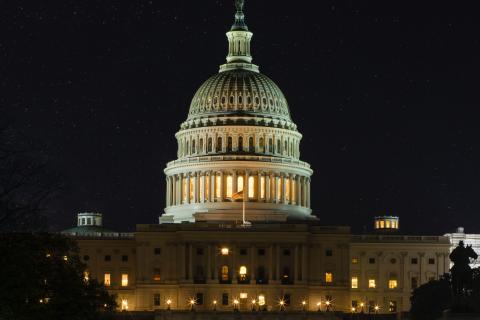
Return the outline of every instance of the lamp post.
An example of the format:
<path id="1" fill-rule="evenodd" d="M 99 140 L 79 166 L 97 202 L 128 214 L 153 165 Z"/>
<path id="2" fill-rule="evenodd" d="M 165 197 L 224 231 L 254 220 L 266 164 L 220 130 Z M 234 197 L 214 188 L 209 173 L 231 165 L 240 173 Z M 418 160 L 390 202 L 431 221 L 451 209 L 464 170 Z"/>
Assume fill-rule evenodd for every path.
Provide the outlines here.
<path id="1" fill-rule="evenodd" d="M 190 310 L 193 311 L 194 311 L 195 301 L 194 299 L 190 299 L 189 302 L 190 306 Z"/>
<path id="2" fill-rule="evenodd" d="M 360 304 L 361 309 L 361 313 L 364 313 L 364 305 L 365 305 L 362 301 Z"/>
<path id="3" fill-rule="evenodd" d="M 304 299 L 302 302 L 302 311 L 306 311 L 306 302 Z"/>
<path id="4" fill-rule="evenodd" d="M 217 300 L 213 300 L 212 305 L 213 303 L 213 310 L 216 311 L 217 304 Z"/>
<path id="5" fill-rule="evenodd" d="M 252 299 L 251 302 L 251 310 L 254 311 L 255 311 L 256 300 L 254 299 Z"/>
<path id="6" fill-rule="evenodd" d="M 167 310 L 170 310 L 172 301 L 170 300 L 172 299 L 167 299 L 166 302 L 167 306 Z"/>
<path id="7" fill-rule="evenodd" d="M 239 311 L 238 306 L 239 308 L 239 301 L 238 299 L 234 299 L 233 302 L 234 307 L 234 311 Z"/>
<path id="8" fill-rule="evenodd" d="M 279 302 L 280 310 L 281 311 L 285 311 L 285 302 L 282 298 Z"/>
<path id="9" fill-rule="evenodd" d="M 325 303 L 326 307 L 326 311 L 329 312 L 330 310 L 331 305 L 331 301 L 329 300 L 328 299 Z"/>
<path id="10" fill-rule="evenodd" d="M 317 302 L 316 306 L 317 304 L 317 311 L 320 312 L 321 312 L 321 302 L 319 302 L 321 301 Z"/>

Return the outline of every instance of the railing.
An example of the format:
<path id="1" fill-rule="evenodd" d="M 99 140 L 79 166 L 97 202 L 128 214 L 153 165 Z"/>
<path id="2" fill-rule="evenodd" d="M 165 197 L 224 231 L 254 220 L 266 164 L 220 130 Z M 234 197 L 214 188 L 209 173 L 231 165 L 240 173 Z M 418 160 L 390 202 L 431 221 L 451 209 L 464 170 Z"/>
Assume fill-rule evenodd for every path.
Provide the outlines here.
<path id="1" fill-rule="evenodd" d="M 449 242 L 448 238 L 443 236 L 416 236 L 394 235 L 352 235 L 352 241 L 357 241 L 364 242 L 373 241 L 402 242 L 428 242 L 447 243 Z"/>
<path id="2" fill-rule="evenodd" d="M 255 161 L 275 163 L 296 165 L 302 167 L 306 168 L 310 168 L 310 164 L 299 160 L 295 159 L 276 157 L 251 156 L 247 155 L 229 155 L 227 156 L 205 156 L 184 158 L 168 162 L 167 164 L 167 168 L 175 165 L 188 164 L 193 164 L 206 162 L 225 161 Z"/>

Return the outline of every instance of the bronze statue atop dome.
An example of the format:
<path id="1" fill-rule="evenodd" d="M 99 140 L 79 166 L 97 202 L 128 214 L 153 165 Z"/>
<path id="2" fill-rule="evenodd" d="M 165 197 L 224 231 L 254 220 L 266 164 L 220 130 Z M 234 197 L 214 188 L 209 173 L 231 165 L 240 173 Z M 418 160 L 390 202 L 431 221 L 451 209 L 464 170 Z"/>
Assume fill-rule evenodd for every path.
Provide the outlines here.
<path id="1" fill-rule="evenodd" d="M 454 265 L 451 269 L 452 281 L 452 288 L 455 296 L 460 296 L 464 295 L 466 289 L 470 288 L 472 281 L 472 270 L 469 265 L 470 263 L 470 258 L 477 259 L 478 257 L 477 253 L 473 249 L 471 245 L 465 246 L 463 241 L 460 241 L 458 246 L 453 250 L 449 256 Z"/>

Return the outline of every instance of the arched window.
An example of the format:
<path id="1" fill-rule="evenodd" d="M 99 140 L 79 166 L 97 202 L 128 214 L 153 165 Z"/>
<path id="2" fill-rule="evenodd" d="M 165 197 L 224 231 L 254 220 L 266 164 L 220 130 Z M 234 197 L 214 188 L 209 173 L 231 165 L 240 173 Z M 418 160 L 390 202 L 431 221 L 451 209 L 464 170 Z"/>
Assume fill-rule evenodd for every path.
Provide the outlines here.
<path id="1" fill-rule="evenodd" d="M 283 153 L 286 154 L 288 153 L 288 142 L 286 141 L 284 141 L 284 148 Z"/>
<path id="2" fill-rule="evenodd" d="M 189 149 L 189 141 L 186 142 L 185 155 L 188 155 Z"/>
<path id="3" fill-rule="evenodd" d="M 232 137 L 228 137 L 227 140 L 227 152 L 232 152 Z"/>
<path id="4" fill-rule="evenodd" d="M 193 140 L 192 143 L 191 154 L 195 154 L 196 152 L 196 140 Z"/>
<path id="5" fill-rule="evenodd" d="M 239 192 L 243 190 L 244 188 L 244 177 L 241 175 L 240 174 L 237 178 L 237 192 Z"/>
<path id="6" fill-rule="evenodd" d="M 277 148 L 276 153 L 280 153 L 281 155 L 281 141 L 279 140 L 277 140 Z"/>
<path id="7" fill-rule="evenodd" d="M 222 147 L 222 137 L 218 137 L 217 139 L 217 143 L 216 150 L 217 152 L 221 152 L 223 148 Z"/>
<path id="8" fill-rule="evenodd" d="M 259 144 L 260 152 L 263 153 L 265 152 L 264 147 L 264 139 L 262 138 L 259 139 Z"/>
<path id="9" fill-rule="evenodd" d="M 250 137 L 249 140 L 249 152 L 253 153 L 254 152 L 255 152 L 254 144 L 254 140 L 253 137 Z"/>
<path id="10" fill-rule="evenodd" d="M 225 265 L 221 267 L 221 280 L 224 281 L 228 281 L 229 279 L 229 271 L 228 266 Z"/>
<path id="11" fill-rule="evenodd" d="M 210 152 L 208 153 L 212 152 L 212 138 L 210 138 L 212 137 L 208 138 L 207 147 L 207 152 Z"/>
<path id="12" fill-rule="evenodd" d="M 238 139 L 238 151 L 241 151 L 239 152 L 243 151 L 243 138 L 241 135 Z"/>
<path id="13" fill-rule="evenodd" d="M 204 146 L 203 145 L 203 139 L 202 137 L 199 141 L 199 153 L 203 153 Z"/>
<path id="14" fill-rule="evenodd" d="M 238 103 L 241 104 L 243 103 L 243 99 L 241 95 L 238 97 Z"/>
<path id="15" fill-rule="evenodd" d="M 239 270 L 239 280 L 241 281 L 245 281 L 247 277 L 247 270 L 246 266 L 241 266 Z"/>
<path id="16" fill-rule="evenodd" d="M 268 146 L 270 154 L 271 153 L 273 153 L 273 140 L 271 137 L 269 140 Z"/>

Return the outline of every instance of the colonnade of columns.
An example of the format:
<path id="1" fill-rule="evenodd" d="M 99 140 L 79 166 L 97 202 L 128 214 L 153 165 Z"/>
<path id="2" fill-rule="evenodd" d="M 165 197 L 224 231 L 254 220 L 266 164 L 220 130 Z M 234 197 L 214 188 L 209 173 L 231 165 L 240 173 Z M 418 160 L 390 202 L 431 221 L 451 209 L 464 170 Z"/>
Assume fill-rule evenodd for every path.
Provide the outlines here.
<path id="1" fill-rule="evenodd" d="M 232 196 L 237 193 L 243 191 L 242 195 L 246 201 L 252 202 L 280 203 L 300 206 L 310 208 L 310 177 L 287 173 L 269 172 L 259 172 L 240 171 L 236 170 L 234 171 L 200 171 L 173 175 L 166 178 L 167 187 L 166 190 L 166 207 L 194 203 L 202 203 L 231 201 Z"/>

